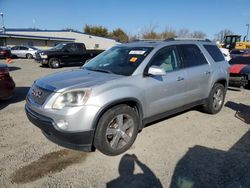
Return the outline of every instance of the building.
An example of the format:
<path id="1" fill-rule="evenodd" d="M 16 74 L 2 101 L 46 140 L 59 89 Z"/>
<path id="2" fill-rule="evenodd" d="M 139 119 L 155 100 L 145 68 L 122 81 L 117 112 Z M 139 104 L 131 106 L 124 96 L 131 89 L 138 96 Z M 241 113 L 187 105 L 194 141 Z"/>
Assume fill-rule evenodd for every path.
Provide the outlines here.
<path id="1" fill-rule="evenodd" d="M 90 35 L 80 32 L 67 30 L 51 30 L 29 29 L 5 29 L 5 31 L 4 32 L 0 32 L 0 46 L 14 46 L 18 45 L 33 46 L 40 49 L 47 49 L 52 47 L 59 43 L 64 42 L 79 42 L 84 43 L 87 49 L 96 49 L 105 50 L 115 45 L 119 44 L 113 39 L 112 39 L 101 37 Z"/>

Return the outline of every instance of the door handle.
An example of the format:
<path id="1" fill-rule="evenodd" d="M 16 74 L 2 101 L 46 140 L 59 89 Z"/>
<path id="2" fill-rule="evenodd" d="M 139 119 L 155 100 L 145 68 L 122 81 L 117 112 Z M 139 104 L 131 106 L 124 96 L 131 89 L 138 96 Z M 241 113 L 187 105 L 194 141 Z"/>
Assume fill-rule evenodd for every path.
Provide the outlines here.
<path id="1" fill-rule="evenodd" d="M 185 79 L 183 77 L 179 77 L 178 76 L 177 81 L 183 81 Z"/>
<path id="2" fill-rule="evenodd" d="M 210 75 L 212 73 L 210 71 L 206 71 L 205 73 L 206 75 Z"/>

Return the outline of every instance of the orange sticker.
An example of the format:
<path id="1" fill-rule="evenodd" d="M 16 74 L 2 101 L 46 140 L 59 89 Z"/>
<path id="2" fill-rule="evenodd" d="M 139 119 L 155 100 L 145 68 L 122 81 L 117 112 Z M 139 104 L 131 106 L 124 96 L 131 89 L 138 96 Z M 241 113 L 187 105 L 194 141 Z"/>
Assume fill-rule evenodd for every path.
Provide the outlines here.
<path id="1" fill-rule="evenodd" d="M 129 61 L 133 63 L 137 61 L 138 58 L 136 57 L 132 57 L 132 59 L 131 57 Z"/>

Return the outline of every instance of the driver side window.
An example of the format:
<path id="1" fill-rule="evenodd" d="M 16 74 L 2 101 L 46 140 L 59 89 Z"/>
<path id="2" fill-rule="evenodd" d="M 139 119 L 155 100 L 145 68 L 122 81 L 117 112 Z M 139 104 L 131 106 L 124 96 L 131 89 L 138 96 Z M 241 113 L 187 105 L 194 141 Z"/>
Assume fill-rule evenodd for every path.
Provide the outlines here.
<path id="1" fill-rule="evenodd" d="M 151 65 L 159 66 L 165 70 L 165 72 L 169 72 L 174 71 L 180 69 L 180 60 L 179 60 L 177 51 L 175 47 L 171 46 L 172 47 L 167 47 L 163 49 L 160 50 L 153 59 L 151 63 Z"/>

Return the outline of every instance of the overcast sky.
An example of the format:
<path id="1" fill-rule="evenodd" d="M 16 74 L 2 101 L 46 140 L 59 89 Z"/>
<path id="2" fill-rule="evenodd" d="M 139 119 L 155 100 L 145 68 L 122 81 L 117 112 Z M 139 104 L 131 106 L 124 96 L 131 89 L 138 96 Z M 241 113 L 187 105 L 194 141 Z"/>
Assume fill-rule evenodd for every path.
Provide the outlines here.
<path id="1" fill-rule="evenodd" d="M 213 39 L 214 34 L 225 28 L 232 30 L 235 34 L 246 35 L 246 24 L 250 24 L 250 0 L 174 0 L 119 0 L 39 0 L 0 0 L 0 12 L 3 12 L 5 25 L 6 28 L 28 28 L 33 27 L 41 29 L 62 29 L 68 27 L 82 31 L 85 24 L 97 25 L 101 25 L 106 27 L 110 30 L 120 27 L 130 34 L 136 34 L 149 24 L 157 26 L 157 31 L 163 31 L 167 26 L 177 30 L 182 28 L 186 28 L 192 31 L 198 30 L 207 34 L 208 38 Z"/>

